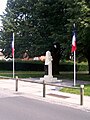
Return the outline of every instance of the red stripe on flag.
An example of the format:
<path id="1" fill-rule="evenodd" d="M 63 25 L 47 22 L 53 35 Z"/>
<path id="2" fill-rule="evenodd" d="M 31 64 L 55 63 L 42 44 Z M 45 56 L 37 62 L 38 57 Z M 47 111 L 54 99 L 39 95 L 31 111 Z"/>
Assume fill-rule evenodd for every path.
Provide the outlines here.
<path id="1" fill-rule="evenodd" d="M 77 47 L 76 46 L 76 39 L 75 32 L 72 38 L 72 47 L 71 52 L 72 52 L 76 51 Z"/>
<path id="2" fill-rule="evenodd" d="M 14 56 L 14 41 L 12 41 L 12 56 Z"/>

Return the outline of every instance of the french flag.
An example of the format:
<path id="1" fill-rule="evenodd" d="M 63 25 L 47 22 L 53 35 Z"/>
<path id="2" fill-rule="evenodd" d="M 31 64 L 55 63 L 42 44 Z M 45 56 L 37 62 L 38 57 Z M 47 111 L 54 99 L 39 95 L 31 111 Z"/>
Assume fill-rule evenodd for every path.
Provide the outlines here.
<path id="1" fill-rule="evenodd" d="M 72 39 L 72 47 L 71 52 L 72 52 L 76 51 L 77 47 L 76 46 L 76 36 L 74 31 Z"/>

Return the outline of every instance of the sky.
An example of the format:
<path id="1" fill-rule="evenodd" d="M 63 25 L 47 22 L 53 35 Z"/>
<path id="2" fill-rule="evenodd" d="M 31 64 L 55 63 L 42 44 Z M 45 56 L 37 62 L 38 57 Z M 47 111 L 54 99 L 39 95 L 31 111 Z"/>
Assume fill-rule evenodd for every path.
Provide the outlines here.
<path id="1" fill-rule="evenodd" d="M 3 15 L 3 13 L 5 9 L 7 1 L 8 0 L 0 0 L 0 15 Z M 0 27 L 1 25 L 1 19 L 0 21 Z"/>

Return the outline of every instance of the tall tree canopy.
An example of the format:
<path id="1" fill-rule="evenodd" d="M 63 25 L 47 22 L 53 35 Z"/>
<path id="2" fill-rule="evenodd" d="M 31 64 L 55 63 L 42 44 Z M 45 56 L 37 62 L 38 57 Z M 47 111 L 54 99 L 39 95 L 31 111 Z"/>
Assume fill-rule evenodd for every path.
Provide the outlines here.
<path id="1" fill-rule="evenodd" d="M 71 46 L 72 28 L 74 22 L 76 24 L 76 28 L 77 34 L 78 55 L 83 54 L 88 60 L 90 64 L 90 59 L 89 55 L 90 51 L 90 37 L 89 33 L 90 29 L 90 1 L 88 0 L 7 0 L 7 6 L 5 12 L 3 17 L 2 15 L 3 29 L 1 34 L 1 38 L 3 42 L 5 50 L 10 53 L 11 37 L 11 33 L 15 31 L 15 53 L 16 57 L 21 57 L 22 54 L 27 48 L 31 56 L 34 56 L 44 54 L 48 49 L 49 51 L 50 47 L 55 41 L 60 43 L 61 46 L 65 48 L 64 51 L 64 55 L 68 56 L 68 52 L 69 54 L 71 50 Z"/>
<path id="2" fill-rule="evenodd" d="M 66 14 L 66 3 L 61 0 L 52 0 L 54 1 L 48 0 L 8 0 L 7 5 L 6 11 L 2 19 L 3 23 L 3 39 L 8 47 L 9 47 L 10 43 L 10 34 L 12 31 L 15 32 L 15 52 L 17 56 L 21 53 L 27 49 L 29 50 L 31 55 L 43 54 L 46 50 L 48 50 L 51 45 L 54 41 L 58 41 L 63 44 L 64 43 L 66 43 L 66 34 L 67 30 L 65 25 L 66 25 L 68 16 L 64 15 Z"/>

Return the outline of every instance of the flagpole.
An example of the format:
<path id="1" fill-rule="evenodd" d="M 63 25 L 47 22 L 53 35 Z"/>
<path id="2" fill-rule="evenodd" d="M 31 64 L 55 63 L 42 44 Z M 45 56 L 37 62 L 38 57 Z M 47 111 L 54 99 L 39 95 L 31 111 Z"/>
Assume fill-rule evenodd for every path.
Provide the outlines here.
<path id="1" fill-rule="evenodd" d="M 75 87 L 76 83 L 76 48 L 77 50 L 76 43 L 76 39 L 75 28 L 75 24 L 73 24 L 74 29 L 73 33 L 72 42 L 72 48 L 71 52 L 74 53 L 74 83 L 73 83 Z"/>
<path id="2" fill-rule="evenodd" d="M 14 59 L 14 51 L 13 54 L 13 79 L 15 74 L 15 70 Z M 13 34 L 13 49 L 14 47 L 14 32 Z"/>
<path id="3" fill-rule="evenodd" d="M 76 52 L 74 50 L 74 87 L 76 84 Z"/>

